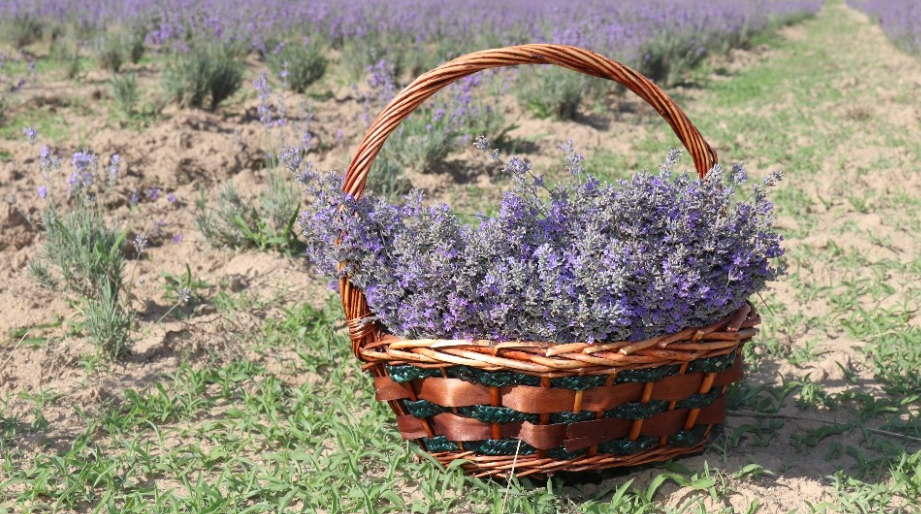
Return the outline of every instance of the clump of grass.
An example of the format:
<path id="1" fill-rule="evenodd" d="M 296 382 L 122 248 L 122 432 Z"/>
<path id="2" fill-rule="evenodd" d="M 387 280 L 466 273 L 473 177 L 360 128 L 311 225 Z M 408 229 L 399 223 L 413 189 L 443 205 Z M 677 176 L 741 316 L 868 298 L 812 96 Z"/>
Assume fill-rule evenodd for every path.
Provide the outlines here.
<path id="1" fill-rule="evenodd" d="M 125 39 L 115 36 L 102 36 L 95 40 L 93 46 L 93 54 L 97 63 L 100 67 L 113 73 L 117 73 L 125 62 Z"/>
<path id="2" fill-rule="evenodd" d="M 125 257 L 121 247 L 127 232 L 115 230 L 107 226 L 99 214 L 92 209 L 80 207 L 63 214 L 53 207 L 46 210 L 43 216 L 43 224 L 45 231 L 45 240 L 37 266 L 49 268 L 62 279 L 62 283 L 73 293 L 79 296 L 98 300 L 101 291 L 100 284 L 106 282 L 119 285 L 125 266 Z M 46 271 L 35 275 L 53 276 Z"/>
<path id="3" fill-rule="evenodd" d="M 350 79 L 357 82 L 363 78 L 369 68 L 375 66 L 382 61 L 386 61 L 392 68 L 395 76 L 401 76 L 406 70 L 406 52 L 395 49 L 406 48 L 405 40 L 401 40 L 399 34 L 380 31 L 373 31 L 360 38 L 351 38 L 343 42 L 341 49 L 341 61 Z"/>
<path id="4" fill-rule="evenodd" d="M 44 31 L 44 27 L 41 21 L 31 14 L 26 13 L 15 17 L 2 24 L 5 39 L 11 43 L 17 49 L 21 49 L 41 39 Z"/>
<path id="5" fill-rule="evenodd" d="M 98 293 L 93 297 L 86 297 L 82 311 L 85 319 L 85 327 L 90 337 L 102 353 L 114 359 L 119 359 L 130 353 L 130 333 L 134 319 L 134 313 L 126 309 L 119 300 L 119 282 L 115 283 L 104 277 L 98 285 Z"/>
<path id="6" fill-rule="evenodd" d="M 135 111 L 139 96 L 136 74 L 132 73 L 126 73 L 124 74 L 117 74 L 112 77 L 110 84 L 110 88 L 111 94 L 119 111 L 125 115 L 130 117 Z"/>
<path id="7" fill-rule="evenodd" d="M 161 283 L 167 300 L 173 302 L 173 306 L 160 319 L 164 319 L 175 312 L 177 317 L 190 316 L 194 311 L 195 306 L 200 304 L 204 299 L 201 291 L 214 288 L 210 283 L 194 278 L 190 265 L 186 264 L 185 271 L 181 276 L 165 271 L 159 273 L 164 282 Z M 185 308 L 177 311 L 180 307 Z"/>
<path id="8" fill-rule="evenodd" d="M 128 35 L 127 38 L 126 52 L 128 60 L 133 64 L 139 63 L 143 56 L 146 50 L 144 42 L 145 37 L 145 33 L 142 29 L 138 28 Z"/>
<path id="9" fill-rule="evenodd" d="M 371 172 L 368 177 L 367 187 L 374 192 L 378 195 L 393 200 L 409 192 L 412 186 L 406 174 L 404 167 L 388 155 L 381 153 L 375 161 Z"/>
<path id="10" fill-rule="evenodd" d="M 706 49 L 692 39 L 688 39 L 668 34 L 664 34 L 650 40 L 644 45 L 643 54 L 648 56 L 640 68 L 641 72 L 648 76 L 651 80 L 671 86 L 679 83 L 685 73 L 702 61 L 707 54 Z M 740 40 L 732 44 L 727 44 L 726 51 L 729 47 L 742 46 L 742 36 L 740 32 Z"/>
<path id="11" fill-rule="evenodd" d="M 79 44 L 71 37 L 61 37 L 54 39 L 51 48 L 50 55 L 53 60 L 57 62 L 64 71 L 65 75 L 68 79 L 73 79 L 79 74 L 81 67 L 81 57 Z"/>
<path id="12" fill-rule="evenodd" d="M 59 283 L 54 277 L 45 265 L 44 263 L 38 260 L 33 260 L 28 263 L 28 272 L 31 278 L 43 287 L 54 290 L 58 287 Z"/>
<path id="13" fill-rule="evenodd" d="M 251 203 L 244 200 L 231 182 L 225 185 L 217 192 L 216 207 L 210 207 L 202 189 L 196 203 L 196 224 L 209 243 L 214 247 L 247 248 L 254 248 L 261 251 L 274 250 L 292 254 L 303 250 L 303 244 L 297 237 L 294 227 L 301 205 L 293 185 L 278 174 L 269 174 L 267 190 L 262 194 L 259 203 Z"/>
<path id="14" fill-rule="evenodd" d="M 324 75 L 329 61 L 324 55 L 324 48 L 318 43 L 314 42 L 306 46 L 294 44 L 284 46 L 282 50 L 269 56 L 268 63 L 271 68 L 277 75 L 281 76 L 291 90 L 301 94 Z"/>
<path id="15" fill-rule="evenodd" d="M 582 102 L 585 89 L 585 76 L 571 70 L 557 67 L 544 68 L 523 72 L 518 90 L 518 101 L 521 106 L 541 118 L 551 118 L 559 120 L 573 119 L 577 113 Z"/>
<path id="16" fill-rule="evenodd" d="M 122 248 L 127 232 L 113 229 L 107 226 L 99 213 L 93 208 L 81 206 L 69 212 L 63 214 L 53 207 L 46 210 L 44 216 L 45 241 L 38 259 L 30 264 L 30 275 L 44 286 L 54 288 L 62 283 L 83 305 L 82 310 L 88 335 L 103 355 L 113 359 L 121 359 L 130 349 L 130 335 L 134 314 L 119 300 L 126 260 Z"/>
<path id="17" fill-rule="evenodd" d="M 163 83 L 168 97 L 173 102 L 185 107 L 203 108 L 207 99 L 210 110 L 215 110 L 221 102 L 233 95 L 241 86 L 243 78 L 244 63 L 238 58 L 236 49 L 229 45 L 211 45 L 193 48 L 186 54 L 176 56 L 164 73 Z"/>

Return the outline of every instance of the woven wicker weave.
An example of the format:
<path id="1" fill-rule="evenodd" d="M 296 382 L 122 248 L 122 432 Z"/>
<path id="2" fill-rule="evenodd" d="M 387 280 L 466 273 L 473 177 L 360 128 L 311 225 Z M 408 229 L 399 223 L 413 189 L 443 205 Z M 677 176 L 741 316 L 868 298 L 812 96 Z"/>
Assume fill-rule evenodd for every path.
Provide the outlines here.
<path id="1" fill-rule="evenodd" d="M 463 469 L 476 476 L 547 475 L 559 471 L 583 471 L 647 463 L 701 450 L 713 426 L 724 419 L 726 389 L 742 377 L 741 345 L 755 335 L 760 318 L 749 304 L 709 326 L 687 328 L 679 333 L 631 342 L 558 344 L 532 341 L 405 340 L 385 333 L 381 326 L 362 322 L 372 315 L 362 293 L 345 276 L 339 284 L 354 353 L 374 376 L 377 400 L 388 402 L 397 415 L 397 425 L 404 438 L 416 441 L 442 463 L 464 458 Z M 385 107 L 368 131 L 348 169 L 344 191 L 358 198 L 363 194 L 368 172 L 386 139 L 411 112 L 434 93 L 458 79 L 488 68 L 521 64 L 554 64 L 621 83 L 653 106 L 669 124 L 693 158 L 698 175 L 704 176 L 718 160 L 715 152 L 676 104 L 649 80 L 628 67 L 587 50 L 562 45 L 532 44 L 479 52 L 460 57 L 420 76 Z"/>

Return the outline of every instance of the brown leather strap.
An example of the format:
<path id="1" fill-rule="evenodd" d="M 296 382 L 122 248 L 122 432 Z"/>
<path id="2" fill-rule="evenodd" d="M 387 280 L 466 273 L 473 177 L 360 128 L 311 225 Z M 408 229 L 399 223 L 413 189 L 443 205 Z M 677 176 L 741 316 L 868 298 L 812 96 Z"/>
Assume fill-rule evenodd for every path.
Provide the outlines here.
<path id="1" fill-rule="evenodd" d="M 689 409 L 681 409 L 660 413 L 646 419 L 643 424 L 640 434 L 649 437 L 660 437 L 672 435 L 682 430 L 688 415 Z"/>
<path id="2" fill-rule="evenodd" d="M 423 382 L 418 397 L 444 407 L 464 407 L 476 405 L 490 405 L 490 395 L 489 388 L 484 385 L 471 383 L 460 379 L 448 378 L 426 378 Z"/>
<path id="3" fill-rule="evenodd" d="M 695 373 L 669 376 L 655 382 L 650 398 L 652 400 L 676 401 L 685 399 L 695 392 L 699 390 L 704 378 L 704 373 Z"/>
<path id="4" fill-rule="evenodd" d="M 622 438 L 628 435 L 633 424 L 633 420 L 611 418 L 568 424 L 564 444 L 567 451 L 574 451 L 586 448 L 610 440 Z"/>
<path id="5" fill-rule="evenodd" d="M 714 386 L 721 386 L 728 385 L 741 380 L 743 376 L 742 355 L 737 355 L 733 366 L 728 370 L 717 374 L 713 383 Z"/>
<path id="6" fill-rule="evenodd" d="M 422 420 L 411 415 L 404 415 L 402 416 L 397 416 L 397 426 L 403 438 L 408 440 L 412 440 L 428 436 L 425 430 Z"/>
<path id="7" fill-rule="evenodd" d="M 546 414 L 570 410 L 575 403 L 575 391 L 566 389 L 554 388 L 545 388 L 530 386 L 511 386 L 501 388 L 502 394 L 502 405 L 522 413 L 535 414 Z"/>
<path id="8" fill-rule="evenodd" d="M 584 391 L 582 405 L 583 410 L 592 411 L 605 411 L 628 402 L 639 401 L 642 395 L 644 388 L 644 384 L 640 383 L 625 383 L 612 386 L 594 388 Z"/>
<path id="9" fill-rule="evenodd" d="M 409 392 L 403 386 L 386 376 L 376 376 L 374 378 L 375 396 L 378 401 L 385 401 L 405 399 L 411 397 Z"/>
<path id="10" fill-rule="evenodd" d="M 539 449 L 552 449 L 560 447 L 563 443 L 566 433 L 566 424 L 540 425 L 536 425 L 529 422 L 524 422 L 521 427 L 519 438 L 533 447 Z"/>
<path id="11" fill-rule="evenodd" d="M 471 418 L 465 417 L 450 413 L 442 413 L 433 417 L 433 424 L 434 432 L 439 435 L 444 435 L 448 440 L 461 442 L 468 441 L 475 441 L 491 439 L 491 428 L 490 424 Z"/>
<path id="12" fill-rule="evenodd" d="M 698 424 L 709 425 L 721 423 L 724 421 L 727 407 L 727 396 L 723 395 L 718 398 L 710 405 L 699 412 L 696 422 Z"/>

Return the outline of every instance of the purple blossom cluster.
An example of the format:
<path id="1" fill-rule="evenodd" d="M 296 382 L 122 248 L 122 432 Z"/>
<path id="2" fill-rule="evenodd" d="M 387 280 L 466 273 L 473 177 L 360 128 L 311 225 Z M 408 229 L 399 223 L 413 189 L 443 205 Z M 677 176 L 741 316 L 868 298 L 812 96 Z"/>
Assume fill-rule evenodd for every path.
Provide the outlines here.
<path id="1" fill-rule="evenodd" d="M 921 3 L 916 0 L 848 0 L 849 5 L 864 11 L 877 19 L 879 23 L 888 36 L 901 47 L 908 52 L 921 56 Z"/>
<path id="2" fill-rule="evenodd" d="M 334 173 L 317 173 L 300 161 L 289 163 L 313 199 L 300 217 L 311 261 L 323 272 L 337 278 L 344 271 L 365 294 L 376 320 L 392 334 L 412 338 L 477 338 L 566 342 L 598 342 L 645 338 L 706 324 L 730 313 L 782 273 L 780 237 L 773 228 L 773 207 L 760 183 L 745 202 L 733 200 L 747 178 L 740 164 L 727 174 L 718 165 L 704 178 L 672 171 L 679 155 L 674 151 L 657 172 L 644 171 L 614 184 L 605 184 L 582 170 L 583 157 L 566 144 L 568 181 L 548 188 L 527 162 L 514 158 L 501 165 L 514 182 L 495 217 L 480 216 L 478 225 L 465 225 L 447 205 L 425 205 L 422 192 L 414 191 L 398 205 L 370 195 L 357 199 L 341 193 L 342 177 Z M 485 140 L 477 138 L 476 146 L 498 159 Z M 779 174 L 772 174 L 768 182 L 779 180 Z"/>
<path id="3" fill-rule="evenodd" d="M 108 194 L 112 194 L 117 185 L 121 166 L 121 156 L 117 153 L 110 156 L 107 164 L 103 167 L 98 156 L 88 150 L 79 150 L 71 155 L 69 176 L 63 173 L 64 163 L 48 146 L 42 145 L 39 149 L 39 169 L 44 183 L 37 186 L 35 193 L 39 199 L 48 202 L 51 209 L 55 209 L 60 201 L 62 206 L 67 200 L 55 197 L 54 182 L 64 181 L 66 185 L 67 196 L 72 197 L 78 206 L 92 205 Z M 166 221 L 160 220 L 154 222 L 150 233 L 155 240 L 171 239 L 173 243 L 182 243 L 183 235 L 177 231 L 171 234 L 166 233 Z M 161 187 L 151 187 L 143 191 L 143 197 L 152 202 L 158 201 L 162 196 L 169 205 L 178 206 L 179 199 L 174 192 L 169 192 L 163 197 Z M 38 133 L 34 128 L 26 128 L 23 133 L 31 145 L 35 143 Z M 136 205 L 141 199 L 141 193 L 135 187 L 129 197 L 129 204 Z M 145 236 L 144 242 L 145 248 L 147 240 Z"/>
<path id="4" fill-rule="evenodd" d="M 257 112 L 263 125 L 267 131 L 285 125 L 287 121 L 285 110 L 284 98 L 279 96 L 278 100 L 273 107 L 271 99 L 272 89 L 268 82 L 268 75 L 263 70 L 257 78 L 253 80 L 252 85 L 257 94 L 260 103 L 257 107 Z"/>

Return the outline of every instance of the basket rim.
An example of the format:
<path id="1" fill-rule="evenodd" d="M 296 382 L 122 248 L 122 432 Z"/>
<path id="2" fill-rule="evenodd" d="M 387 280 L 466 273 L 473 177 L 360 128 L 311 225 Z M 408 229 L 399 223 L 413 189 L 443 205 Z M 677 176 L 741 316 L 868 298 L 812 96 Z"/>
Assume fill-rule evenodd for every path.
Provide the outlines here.
<path id="1" fill-rule="evenodd" d="M 568 376 L 610 375 L 626 370 L 645 369 L 731 354 L 737 347 L 757 334 L 761 318 L 751 303 L 746 302 L 739 309 L 715 322 L 701 327 L 690 327 L 675 333 L 658 336 L 640 341 L 625 341 L 606 343 L 558 343 L 534 341 L 516 341 L 498 342 L 489 340 L 408 339 L 395 336 L 376 330 L 370 342 L 358 348 L 358 357 L 365 362 L 364 369 L 383 363 L 393 365 L 407 364 L 423 368 L 443 368 L 451 366 L 467 366 L 485 371 L 508 371 L 549 378 Z"/>

